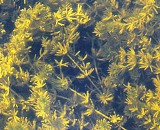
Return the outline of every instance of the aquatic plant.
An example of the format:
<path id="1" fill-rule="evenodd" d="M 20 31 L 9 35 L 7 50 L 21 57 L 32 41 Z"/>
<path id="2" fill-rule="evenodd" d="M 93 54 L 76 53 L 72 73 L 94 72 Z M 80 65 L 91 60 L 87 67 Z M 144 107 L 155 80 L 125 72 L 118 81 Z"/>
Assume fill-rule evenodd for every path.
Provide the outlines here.
<path id="1" fill-rule="evenodd" d="M 160 22 L 159 14 L 160 8 L 160 2 L 157 0 L 100 0 L 94 1 L 80 0 L 48 0 L 44 1 L 40 0 L 35 1 L 5 0 L 0 0 L 1 11 L 0 18 L 0 129 L 11 130 L 37 130 L 62 130 L 91 129 L 95 130 L 128 129 L 149 129 L 160 130 L 160 124 L 160 44 L 159 40 Z M 10 23 L 10 28 L 7 27 Z"/>

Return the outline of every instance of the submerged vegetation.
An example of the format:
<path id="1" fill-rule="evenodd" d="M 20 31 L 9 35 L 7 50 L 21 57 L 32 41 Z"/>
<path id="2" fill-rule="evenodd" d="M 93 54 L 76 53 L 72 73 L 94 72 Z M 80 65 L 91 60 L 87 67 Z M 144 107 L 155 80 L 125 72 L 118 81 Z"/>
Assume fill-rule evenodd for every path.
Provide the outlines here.
<path id="1" fill-rule="evenodd" d="M 160 0 L 61 0 L 40 0 L 34 1 L 24 0 L 0 0 L 0 129 L 9 130 L 116 130 L 134 130 L 139 129 L 160 130 L 160 34 Z"/>

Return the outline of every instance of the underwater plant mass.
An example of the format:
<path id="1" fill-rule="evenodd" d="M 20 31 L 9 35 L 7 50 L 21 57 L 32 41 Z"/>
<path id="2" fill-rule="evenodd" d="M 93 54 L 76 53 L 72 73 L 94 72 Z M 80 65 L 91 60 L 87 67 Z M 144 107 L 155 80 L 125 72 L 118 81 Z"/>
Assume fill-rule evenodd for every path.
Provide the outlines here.
<path id="1" fill-rule="evenodd" d="M 160 130 L 160 0 L 0 0 L 0 130 Z"/>

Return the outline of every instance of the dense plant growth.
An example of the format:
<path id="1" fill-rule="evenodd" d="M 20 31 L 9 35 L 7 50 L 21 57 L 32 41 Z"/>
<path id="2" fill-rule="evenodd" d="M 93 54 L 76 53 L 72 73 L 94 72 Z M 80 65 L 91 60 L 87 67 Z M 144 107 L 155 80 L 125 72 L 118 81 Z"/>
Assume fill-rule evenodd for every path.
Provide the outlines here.
<path id="1" fill-rule="evenodd" d="M 76 0 L 39 0 L 35 1 L 23 0 L 0 0 L 0 129 L 11 130 L 94 130 L 132 130 L 139 129 L 160 130 L 160 31 L 160 0 Z"/>

